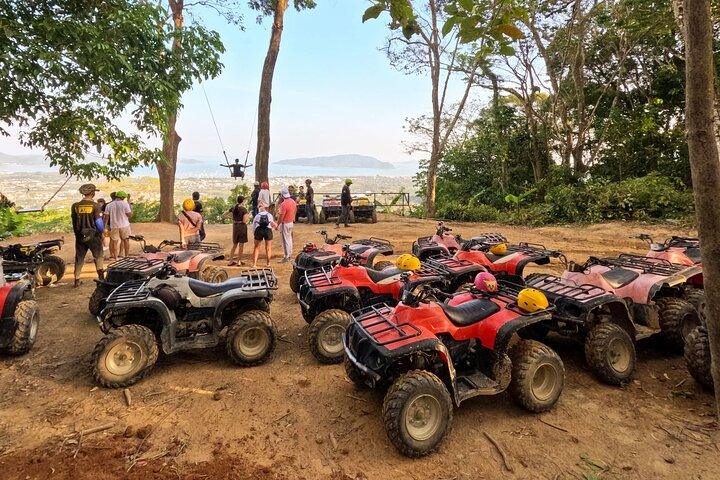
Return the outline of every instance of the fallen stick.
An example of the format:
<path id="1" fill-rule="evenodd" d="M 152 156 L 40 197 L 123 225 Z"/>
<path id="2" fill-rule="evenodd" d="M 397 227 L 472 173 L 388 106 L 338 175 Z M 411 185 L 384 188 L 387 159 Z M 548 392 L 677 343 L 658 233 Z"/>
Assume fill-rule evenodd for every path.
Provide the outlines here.
<path id="1" fill-rule="evenodd" d="M 79 432 L 74 432 L 66 435 L 66 439 L 67 438 L 78 435 L 82 438 L 89 435 L 107 430 L 111 428 L 116 424 L 113 423 L 110 423 L 102 425 L 83 430 Z"/>
<path id="2" fill-rule="evenodd" d="M 289 410 L 288 412 L 278 417 L 273 423 L 276 423 L 290 415 L 291 413 Z"/>
<path id="3" fill-rule="evenodd" d="M 286 339 L 282 337 L 278 337 L 278 340 L 282 342 L 288 343 L 293 345 L 297 345 L 296 344 L 294 341 L 287 339 Z"/>
<path id="4" fill-rule="evenodd" d="M 566 429 L 559 426 L 553 424 L 544 420 L 540 417 L 537 417 L 540 422 L 548 426 L 563 432 L 568 433 L 570 432 Z"/>
<path id="5" fill-rule="evenodd" d="M 130 390 L 127 388 L 126 387 L 123 391 L 123 393 L 126 403 L 127 407 L 130 407 L 132 404 L 132 399 Z"/>
<path id="6" fill-rule="evenodd" d="M 360 401 L 364 402 L 368 402 L 364 399 L 350 394 L 346 394 L 346 397 Z"/>
<path id="7" fill-rule="evenodd" d="M 486 437 L 494 446 L 497 450 L 501 456 L 505 467 L 509 472 L 514 473 L 513 469 L 509 462 L 507 455 L 503 449 L 500 445 L 491 435 L 486 432 L 482 432 Z"/>

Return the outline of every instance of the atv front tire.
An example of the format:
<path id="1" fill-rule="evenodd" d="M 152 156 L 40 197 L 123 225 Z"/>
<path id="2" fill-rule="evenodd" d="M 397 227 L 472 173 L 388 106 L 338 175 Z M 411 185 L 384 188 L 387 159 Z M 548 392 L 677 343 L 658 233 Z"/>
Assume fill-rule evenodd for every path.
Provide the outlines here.
<path id="1" fill-rule="evenodd" d="M 556 403 L 564 387 L 565 373 L 563 362 L 554 350 L 539 342 L 531 340 L 521 340 L 510 350 L 510 356 L 512 363 L 512 371 L 509 391 L 513 399 L 523 408 L 536 413 L 550 410 Z"/>
<path id="2" fill-rule="evenodd" d="M 637 358 L 634 344 L 630 336 L 623 328 L 616 324 L 606 322 L 596 325 L 586 337 L 584 349 L 587 363 L 596 375 L 605 383 L 618 386 L 623 385 L 630 381 L 635 371 Z"/>
<path id="3" fill-rule="evenodd" d="M 684 352 L 684 357 L 687 368 L 690 373 L 695 380 L 704 387 L 709 390 L 713 391 L 713 379 L 711 373 L 711 358 L 709 340 L 707 330 L 705 326 L 699 326 L 691 332 L 686 340 Z"/>
<path id="4" fill-rule="evenodd" d="M 309 328 L 309 344 L 311 352 L 320 363 L 331 364 L 340 363 L 344 357 L 344 351 L 342 339 L 345 331 L 351 320 L 351 316 L 348 312 L 338 309 L 332 309 L 324 311 L 315 317 Z"/>
<path id="5" fill-rule="evenodd" d="M 200 275 L 200 280 L 205 282 L 212 283 L 222 283 L 228 279 L 228 274 L 226 270 L 222 268 L 210 265 L 204 268 Z"/>
<path id="6" fill-rule="evenodd" d="M 261 364 L 268 360 L 276 346 L 277 330 L 271 317 L 267 312 L 259 310 L 250 310 L 239 315 L 229 328 L 227 334 L 226 347 L 228 355 L 237 364 L 244 367 L 248 367 Z"/>
<path id="7" fill-rule="evenodd" d="M 96 382 L 107 388 L 121 388 L 131 386 L 149 374 L 156 363 L 159 353 L 156 337 L 150 329 L 144 326 L 133 324 L 129 324 L 113 329 L 98 342 L 92 354 L 93 377 Z"/>
<path id="8" fill-rule="evenodd" d="M 293 270 L 290 276 L 289 282 L 291 290 L 293 293 L 297 293 L 299 289 L 299 286 L 300 278 L 298 270 L 294 267 Z"/>
<path id="9" fill-rule="evenodd" d="M 682 352 L 686 340 L 693 329 L 700 325 L 700 316 L 693 305 L 688 301 L 680 298 L 670 297 L 657 299 L 656 302 L 659 308 L 660 326 L 664 337 L 669 346 L 674 350 Z"/>
<path id="10" fill-rule="evenodd" d="M 344 367 L 346 375 L 357 387 L 362 389 L 367 388 L 367 384 L 365 382 L 365 375 L 347 356 L 344 360 Z"/>
<path id="11" fill-rule="evenodd" d="M 60 281 L 64 275 L 66 267 L 64 260 L 56 255 L 45 255 L 42 262 L 38 267 L 35 273 L 36 283 L 39 285 L 46 286 Z"/>
<path id="12" fill-rule="evenodd" d="M 453 404 L 447 388 L 437 376 L 429 372 L 421 370 L 413 370 L 397 379 L 390 388 L 384 398 L 382 411 L 386 432 L 391 443 L 404 455 L 415 458 L 429 454 L 437 449 L 451 428 L 453 413 Z"/>
<path id="13" fill-rule="evenodd" d="M 88 305 L 89 312 L 96 317 L 101 313 L 105 306 L 107 296 L 104 290 L 97 286 L 91 295 Z"/>
<path id="14" fill-rule="evenodd" d="M 16 305 L 14 317 L 17 325 L 12 335 L 11 341 L 3 351 L 11 355 L 21 355 L 29 352 L 36 340 L 40 317 L 38 303 L 34 300 L 22 300 Z"/>

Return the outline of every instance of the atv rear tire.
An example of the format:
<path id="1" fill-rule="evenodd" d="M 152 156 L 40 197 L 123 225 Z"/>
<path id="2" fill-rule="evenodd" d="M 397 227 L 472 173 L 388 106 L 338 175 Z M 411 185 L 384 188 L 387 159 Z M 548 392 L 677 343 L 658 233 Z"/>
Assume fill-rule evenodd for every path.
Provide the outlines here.
<path id="1" fill-rule="evenodd" d="M 705 388 L 711 391 L 713 390 L 713 379 L 711 373 L 711 358 L 709 340 L 706 327 L 701 326 L 694 329 L 689 335 L 685 343 L 684 356 L 686 365 L 688 370 L 694 379 Z"/>
<path id="2" fill-rule="evenodd" d="M 64 260 L 56 255 L 45 255 L 42 262 L 38 267 L 35 273 L 36 284 L 46 286 L 58 282 L 63 278 L 66 268 Z"/>
<path id="3" fill-rule="evenodd" d="M 684 291 L 684 299 L 691 303 L 695 308 L 702 321 L 706 318 L 706 312 L 705 314 L 706 304 L 705 295 L 703 289 L 696 288 L 692 288 Z"/>
<path id="4" fill-rule="evenodd" d="M 512 363 L 512 371 L 509 391 L 516 403 L 528 410 L 536 413 L 550 410 L 554 406 L 563 390 L 565 375 L 563 362 L 554 350 L 539 342 L 531 340 L 521 340 L 510 350 L 510 356 Z"/>
<path id="5" fill-rule="evenodd" d="M 310 325 L 309 330 L 309 344 L 311 352 L 319 362 L 327 364 L 334 364 L 342 362 L 344 355 L 344 351 L 342 338 L 347 327 L 350 323 L 351 317 L 348 312 L 338 309 L 332 309 L 324 311 L 317 315 Z"/>
<path id="6" fill-rule="evenodd" d="M 7 346 L 4 351 L 11 355 L 21 355 L 26 353 L 31 349 L 35 342 L 37 337 L 37 332 L 40 320 L 39 308 L 36 300 L 23 300 L 17 303 L 15 310 L 14 317 L 17 324 L 10 342 Z"/>
<path id="7" fill-rule="evenodd" d="M 379 271 L 383 270 L 387 268 L 395 267 L 395 263 L 391 261 L 386 260 L 382 260 L 377 262 L 373 264 L 372 269 L 375 270 Z"/>
<path id="8" fill-rule="evenodd" d="M 237 364 L 244 367 L 248 367 L 261 364 L 268 360 L 276 346 L 277 330 L 271 317 L 267 312 L 259 310 L 250 310 L 239 315 L 229 328 L 227 334 L 226 347 L 228 355 Z"/>
<path id="9" fill-rule="evenodd" d="M 656 302 L 659 308 L 660 326 L 664 337 L 669 346 L 674 350 L 682 352 L 686 340 L 692 330 L 696 327 L 700 325 L 700 316 L 693 305 L 688 301 L 680 298 L 670 297 L 657 299 Z"/>
<path id="10" fill-rule="evenodd" d="M 291 290 L 293 293 L 297 293 L 299 289 L 299 285 L 300 279 L 298 270 L 294 267 L 293 270 L 290 276 L 289 282 Z"/>
<path id="11" fill-rule="evenodd" d="M 104 290 L 97 286 L 91 295 L 88 305 L 89 312 L 96 317 L 101 313 L 105 306 L 107 296 Z"/>
<path id="12" fill-rule="evenodd" d="M 429 372 L 421 370 L 413 370 L 397 379 L 390 388 L 385 396 L 382 409 L 385 428 L 390 441 L 403 455 L 415 458 L 429 454 L 437 449 L 451 428 L 453 413 L 453 404 L 447 388 L 437 376 Z"/>
<path id="13" fill-rule="evenodd" d="M 618 386 L 623 385 L 630 381 L 635 371 L 637 358 L 634 343 L 630 336 L 623 328 L 616 324 L 606 322 L 596 325 L 587 335 L 584 346 L 586 361 L 597 377 L 607 384 Z"/>
<path id="14" fill-rule="evenodd" d="M 344 367 L 346 375 L 357 387 L 363 389 L 367 388 L 367 384 L 365 382 L 365 375 L 349 358 L 345 357 L 344 362 Z"/>
<path id="15" fill-rule="evenodd" d="M 227 271 L 223 268 L 218 267 L 210 265 L 203 269 L 200 275 L 200 280 L 205 282 L 212 283 L 222 283 L 228 279 L 228 275 Z"/>
<path id="16" fill-rule="evenodd" d="M 96 382 L 107 388 L 119 388 L 131 386 L 149 374 L 156 363 L 159 353 L 156 337 L 150 329 L 144 326 L 134 324 L 130 324 L 113 329 L 98 342 L 92 354 L 93 377 Z"/>

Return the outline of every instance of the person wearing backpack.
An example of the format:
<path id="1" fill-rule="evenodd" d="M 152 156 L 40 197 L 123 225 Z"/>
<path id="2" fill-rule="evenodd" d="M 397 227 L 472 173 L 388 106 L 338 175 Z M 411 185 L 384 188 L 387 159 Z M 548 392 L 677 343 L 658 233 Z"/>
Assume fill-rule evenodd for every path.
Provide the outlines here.
<path id="1" fill-rule="evenodd" d="M 98 190 L 94 184 L 83 184 L 78 191 L 83 195 L 83 199 L 71 205 L 71 217 L 72 225 L 75 236 L 75 252 L 74 287 L 81 286 L 80 276 L 87 252 L 90 251 L 93 257 L 98 278 L 102 280 L 104 275 L 102 233 L 102 229 L 98 231 L 97 219 L 102 219 L 102 213 L 100 207 L 94 200 L 95 195 Z"/>
<path id="2" fill-rule="evenodd" d="M 260 210 L 253 220 L 254 241 L 253 262 L 253 268 L 257 268 L 257 263 L 259 256 L 261 242 L 265 242 L 265 251 L 267 259 L 267 264 L 269 267 L 272 256 L 272 249 L 273 229 L 277 229 L 277 224 L 272 214 L 264 206 L 259 206 Z M 270 205 L 268 209 L 272 209 L 273 205 Z"/>
<path id="3" fill-rule="evenodd" d="M 183 211 L 178 216 L 178 223 L 180 235 L 180 240 L 183 248 L 186 248 L 190 244 L 201 242 L 204 238 L 204 233 L 203 228 L 204 221 L 201 214 L 194 211 L 194 201 L 188 198 L 184 200 L 182 207 Z"/>

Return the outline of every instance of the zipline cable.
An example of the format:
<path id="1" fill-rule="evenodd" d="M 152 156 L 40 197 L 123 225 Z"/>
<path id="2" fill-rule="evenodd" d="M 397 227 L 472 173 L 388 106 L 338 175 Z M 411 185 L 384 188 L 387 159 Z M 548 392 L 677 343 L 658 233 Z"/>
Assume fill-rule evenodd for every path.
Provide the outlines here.
<path id="1" fill-rule="evenodd" d="M 227 156 L 220 134 L 214 115 L 213 111 L 203 84 L 201 83 L 201 87 L 208 107 L 213 124 L 223 153 L 225 160 L 229 163 Z"/>

